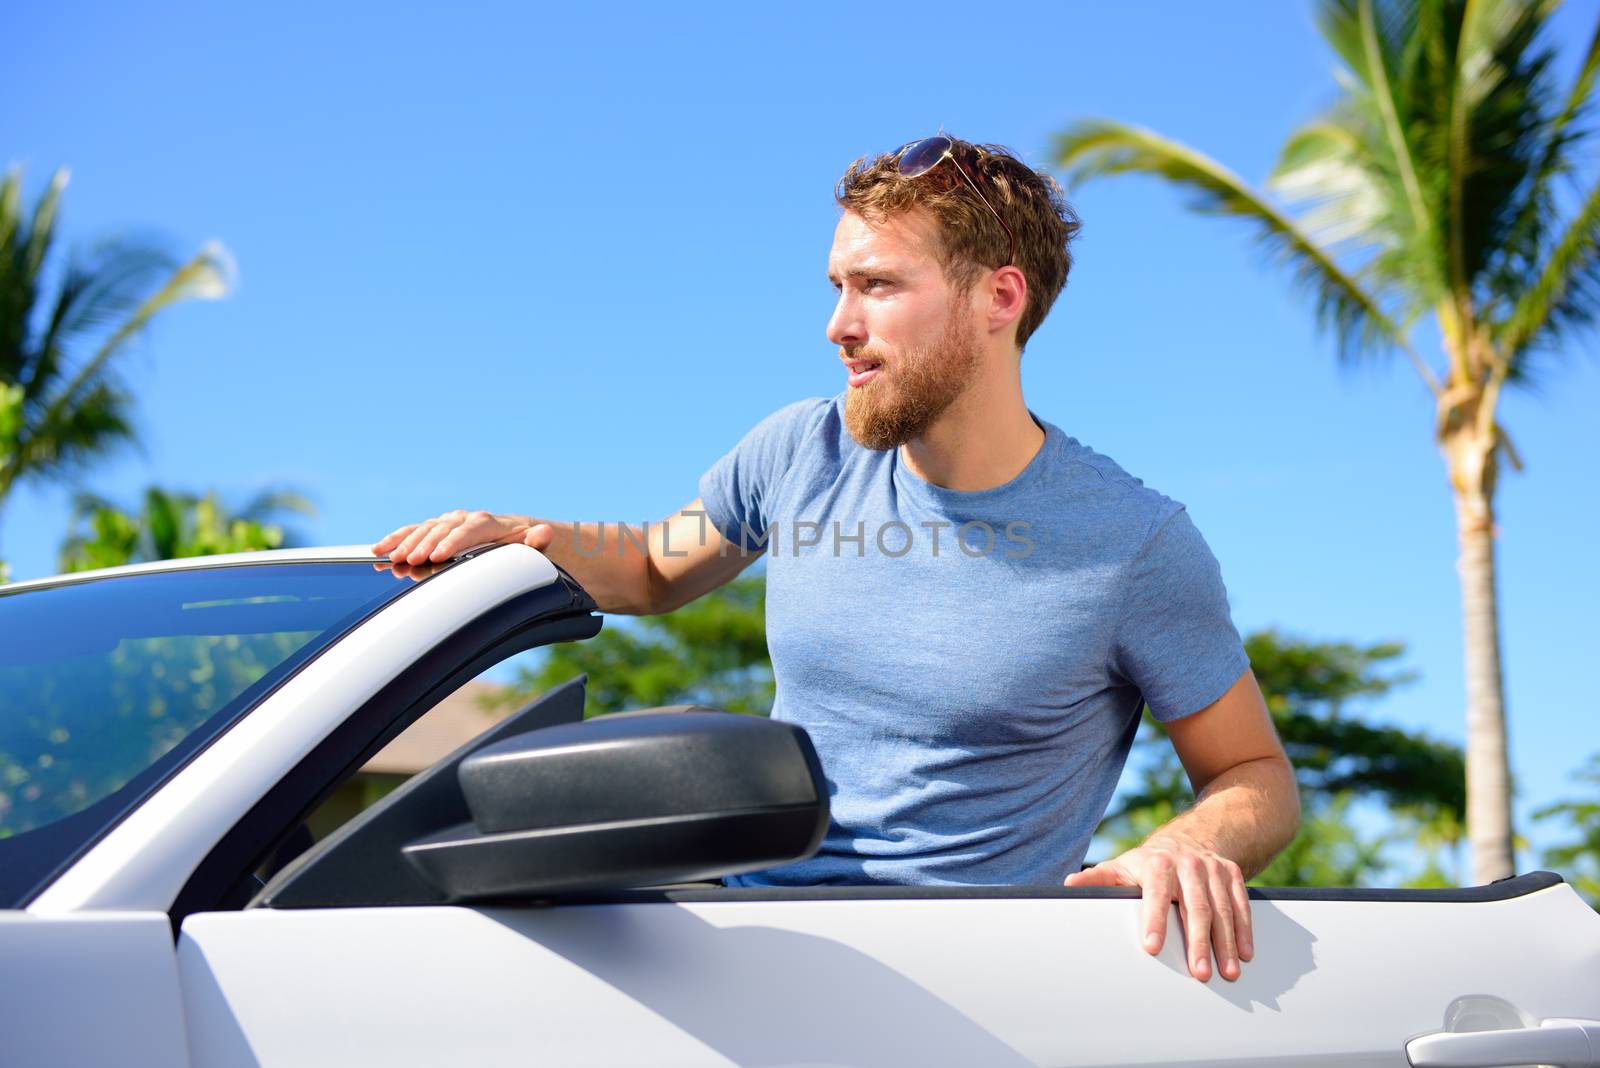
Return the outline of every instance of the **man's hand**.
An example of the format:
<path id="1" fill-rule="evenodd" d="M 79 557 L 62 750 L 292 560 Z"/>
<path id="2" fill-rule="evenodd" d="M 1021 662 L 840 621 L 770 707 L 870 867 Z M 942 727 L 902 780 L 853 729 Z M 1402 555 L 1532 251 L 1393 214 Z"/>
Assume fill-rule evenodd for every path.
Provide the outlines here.
<path id="1" fill-rule="evenodd" d="M 526 544 L 542 551 L 550 546 L 555 533 L 549 524 L 533 523 L 529 517 L 491 514 L 485 511 L 453 510 L 433 519 L 399 528 L 372 546 L 373 555 L 388 555 L 393 562 L 415 565 L 447 561 L 457 553 L 474 546 L 492 543 Z"/>
<path id="2" fill-rule="evenodd" d="M 1241 976 L 1241 963 L 1254 957 L 1249 902 L 1240 865 L 1180 836 L 1156 834 L 1137 847 L 1113 859 L 1066 877 L 1064 886 L 1139 886 L 1142 890 L 1142 928 L 1144 949 L 1153 955 L 1159 953 L 1166 936 L 1170 903 L 1176 902 L 1187 939 L 1190 975 L 1203 982 L 1210 979 L 1213 948 L 1219 973 L 1230 982 Z"/>

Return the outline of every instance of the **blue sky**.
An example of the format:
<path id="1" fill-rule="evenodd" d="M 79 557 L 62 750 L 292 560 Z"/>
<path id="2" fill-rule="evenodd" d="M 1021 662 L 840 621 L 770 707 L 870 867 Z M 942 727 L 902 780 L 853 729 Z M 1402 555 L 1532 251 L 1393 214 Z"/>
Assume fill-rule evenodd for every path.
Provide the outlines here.
<path id="1" fill-rule="evenodd" d="M 1074 117 L 1107 116 L 1148 125 L 1203 149 L 1259 182 L 1287 133 L 1333 99 L 1331 65 L 1304 3 L 1150 3 L 1035 5 L 1002 19 L 966 3 L 915 6 L 409 5 L 138 6 L 60 2 L 8 5 L 0 39 L 0 162 L 25 166 L 30 197 L 58 164 L 73 168 L 61 227 L 72 244 L 116 233 L 157 234 L 181 255 L 220 238 L 240 265 L 233 297 L 180 308 L 159 322 L 129 362 L 146 446 L 94 472 L 89 487 L 131 501 L 145 484 L 219 490 L 239 501 L 270 485 L 301 488 L 320 506 L 305 532 L 317 543 L 369 542 L 397 525 L 459 506 L 585 519 L 651 520 L 695 497 L 697 476 L 764 415 L 791 400 L 844 389 L 841 369 L 822 332 L 832 299 L 824 264 L 836 214 L 830 189 L 847 162 L 941 128 L 1047 163 L 1052 134 Z M 1167 188 L 1134 179 L 1091 185 L 1072 197 L 1085 222 L 1069 287 L 1023 359 L 1024 390 L 1032 409 L 1188 506 L 1221 562 L 1241 631 L 1272 625 L 1313 638 L 1405 641 L 1419 681 L 1376 707 L 1379 716 L 1460 741 L 1464 714 L 1453 518 L 1423 390 L 1403 365 L 1338 368 L 1304 301 L 1228 222 L 1193 216 Z M 1582 666 L 1597 661 L 1594 460 L 1600 453 L 1593 335 L 1553 360 L 1541 393 L 1510 396 L 1504 414 L 1529 469 L 1506 479 L 1500 496 L 1503 626 L 1519 813 L 1573 791 L 1565 778 L 1600 745 Z M 0 550 L 19 578 L 51 573 L 68 514 L 66 491 L 19 492 L 0 516 Z M 1568 3 L 1556 25 L 1569 44 L 1587 40 L 1600 0 Z"/>

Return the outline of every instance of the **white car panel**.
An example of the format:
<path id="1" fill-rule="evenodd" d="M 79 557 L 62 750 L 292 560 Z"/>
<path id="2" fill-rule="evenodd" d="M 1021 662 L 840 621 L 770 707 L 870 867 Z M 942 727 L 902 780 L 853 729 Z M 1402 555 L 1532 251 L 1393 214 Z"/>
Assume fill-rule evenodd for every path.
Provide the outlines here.
<path id="1" fill-rule="evenodd" d="M 200 860 L 245 811 L 357 707 L 429 649 L 490 608 L 523 593 L 558 581 L 558 571 L 541 553 L 525 546 L 506 546 L 460 562 L 396 599 L 310 662 L 240 722 L 215 741 L 93 847 L 28 906 L 35 915 L 62 915 L 90 909 L 167 911 Z M 241 554 L 252 564 L 272 563 L 287 559 L 280 553 Z"/>
<path id="2" fill-rule="evenodd" d="M 173 1068 L 190 1064 L 169 916 L 162 913 L 104 913 L 48 918 L 0 909 L 0 959 L 8 975 L 0 1001 L 0 1063 L 13 1067 L 118 1065 L 122 1068 Z"/>
<path id="3" fill-rule="evenodd" d="M 1235 983 L 1191 979 L 1176 938 L 1153 958 L 1138 947 L 1139 902 L 1128 899 L 1004 899 L 773 901 L 498 908 L 433 907 L 253 911 L 192 915 L 184 924 L 178 953 L 192 1048 L 198 1064 L 263 1066 L 384 1065 L 889 1065 L 948 1066 L 1186 1065 L 1405 1066 L 1405 1042 L 1463 1019 L 1493 1017 L 1506 1027 L 1536 1027 L 1548 1017 L 1600 1018 L 1600 987 L 1573 983 L 1573 976 L 1600 976 L 1600 922 L 1569 886 L 1558 885 L 1507 901 L 1471 902 L 1254 901 L 1258 954 Z"/>
<path id="4" fill-rule="evenodd" d="M 254 551 L 154 561 L 82 571 L 5 584 L 7 595 L 32 589 L 135 574 L 205 569 L 228 566 L 269 563 L 316 562 L 379 562 L 384 559 L 372 555 L 369 545 L 306 547 L 261 551 Z"/>

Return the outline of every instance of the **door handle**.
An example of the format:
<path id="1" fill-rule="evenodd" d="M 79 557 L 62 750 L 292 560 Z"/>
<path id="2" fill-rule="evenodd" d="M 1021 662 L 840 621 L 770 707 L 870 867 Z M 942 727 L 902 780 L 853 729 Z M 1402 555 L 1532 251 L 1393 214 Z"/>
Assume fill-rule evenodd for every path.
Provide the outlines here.
<path id="1" fill-rule="evenodd" d="M 1406 1043 L 1406 1055 L 1413 1068 L 1502 1068 L 1515 1065 L 1548 1065 L 1557 1068 L 1600 1068 L 1600 1021 L 1575 1019 L 1546 1019 L 1539 1027 L 1471 1032 L 1438 1032 L 1417 1037 Z"/>

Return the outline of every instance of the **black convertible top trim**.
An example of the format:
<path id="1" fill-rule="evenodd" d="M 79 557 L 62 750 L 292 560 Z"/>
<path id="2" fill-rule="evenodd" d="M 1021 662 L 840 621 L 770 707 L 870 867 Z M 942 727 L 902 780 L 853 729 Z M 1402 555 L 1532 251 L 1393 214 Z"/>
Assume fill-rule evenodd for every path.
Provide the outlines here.
<path id="1" fill-rule="evenodd" d="M 827 886 L 792 888 L 760 887 L 703 887 L 623 891 L 601 894 L 563 896 L 544 903 L 555 905 L 604 904 L 805 901 L 915 900 L 920 899 L 1074 899 L 1139 898 L 1137 887 L 1109 887 L 987 886 Z M 1412 903 L 1476 903 L 1506 900 L 1530 894 L 1565 882 L 1559 874 L 1540 870 L 1479 886 L 1437 889 L 1248 887 L 1251 900 L 1375 902 Z"/>

